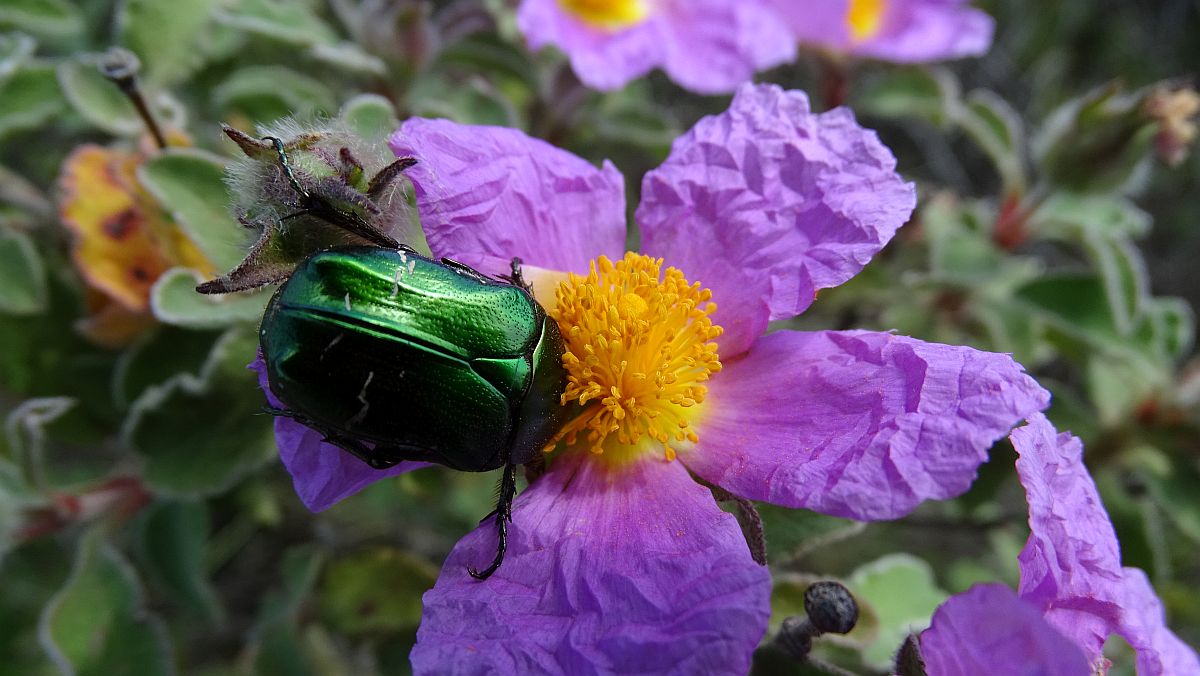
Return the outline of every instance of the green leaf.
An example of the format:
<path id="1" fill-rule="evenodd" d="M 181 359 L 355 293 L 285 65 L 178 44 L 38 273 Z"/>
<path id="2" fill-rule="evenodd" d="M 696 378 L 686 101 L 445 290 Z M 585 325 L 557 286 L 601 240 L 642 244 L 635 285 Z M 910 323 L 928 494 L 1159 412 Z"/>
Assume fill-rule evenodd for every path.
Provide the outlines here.
<path id="1" fill-rule="evenodd" d="M 260 320 L 270 294 L 265 290 L 250 292 L 213 295 L 200 294 L 195 289 L 196 285 L 206 280 L 188 268 L 176 267 L 166 272 L 155 282 L 151 292 L 151 307 L 156 318 L 167 324 L 189 328 L 220 328 L 239 322 L 256 322 Z"/>
<path id="2" fill-rule="evenodd" d="M 123 411 L 150 386 L 162 384 L 183 372 L 199 374 L 219 334 L 215 332 L 186 330 L 168 326 L 164 326 L 146 336 L 123 353 L 118 360 L 113 373 L 112 394 L 113 403 Z"/>
<path id="3" fill-rule="evenodd" d="M 414 116 L 443 117 L 465 124 L 489 125 L 515 127 L 523 127 L 520 116 L 512 102 L 508 99 L 489 82 L 477 76 L 471 76 L 463 83 L 451 83 L 431 78 L 422 78 L 409 94 L 412 101 L 412 112 Z"/>
<path id="4" fill-rule="evenodd" d="M 1092 231 L 1105 236 L 1138 238 L 1147 234 L 1152 224 L 1151 216 L 1123 196 L 1109 194 L 1089 195 L 1064 192 L 1056 192 L 1046 199 L 1030 217 L 1030 226 L 1043 236 L 1054 237 L 1070 241 L 1077 241 L 1083 231 Z"/>
<path id="5" fill-rule="evenodd" d="M 926 562 L 911 555 L 898 553 L 885 556 L 856 570 L 845 583 L 857 598 L 868 602 L 879 620 L 879 637 L 863 653 L 865 659 L 876 666 L 885 667 L 890 665 L 893 654 L 908 634 L 921 631 L 927 626 L 933 611 L 950 595 L 936 585 L 932 568 Z"/>
<path id="6" fill-rule="evenodd" d="M 209 581 L 207 572 L 209 519 L 204 502 L 160 501 L 153 505 L 142 517 L 139 530 L 140 560 L 153 581 L 173 599 L 191 613 L 210 623 L 218 623 L 223 619 L 224 612 Z"/>
<path id="7" fill-rule="evenodd" d="M 40 255 L 29 238 L 21 232 L 0 226 L 0 313 L 20 315 L 36 314 L 42 312 L 46 307 L 48 295 L 44 266 Z"/>
<path id="8" fill-rule="evenodd" d="M 295 45 L 332 44 L 337 42 L 337 34 L 315 14 L 309 3 L 280 0 L 242 0 L 236 4 L 218 9 L 215 16 L 218 21 L 231 27 L 254 34 Z"/>
<path id="9" fill-rule="evenodd" d="M 456 81 L 467 75 L 482 76 L 493 82 L 511 81 L 520 84 L 520 88 L 526 91 L 537 91 L 541 85 L 537 77 L 537 70 L 527 50 L 520 47 L 518 43 L 507 42 L 492 34 L 478 33 L 445 47 L 438 53 L 430 76 L 437 81 L 445 82 Z"/>
<path id="10" fill-rule="evenodd" d="M 1095 410 L 1099 423 L 1105 428 L 1115 428 L 1125 421 L 1138 406 L 1153 394 L 1161 383 L 1154 373 L 1148 372 L 1137 364 L 1125 360 L 1094 357 L 1088 360 L 1086 367 L 1086 381 L 1088 396 Z"/>
<path id="11" fill-rule="evenodd" d="M 125 0 L 120 4 L 117 19 L 120 42 L 139 56 L 143 66 L 142 76 L 148 84 L 167 84 L 181 81 L 198 68 L 203 62 L 200 43 L 208 37 L 205 28 L 215 4 L 214 0 L 190 0 L 186 2 L 166 3 L 156 0 Z"/>
<path id="12" fill-rule="evenodd" d="M 239 112 L 256 121 L 265 122 L 289 116 L 307 117 L 316 114 L 332 114 L 337 108 L 332 92 L 320 81 L 283 66 L 250 66 L 236 71 L 211 92 L 213 101 L 219 109 Z"/>
<path id="13" fill-rule="evenodd" d="M 968 95 L 963 105 L 956 109 L 956 120 L 963 130 L 990 158 L 1009 191 L 1023 192 L 1027 182 L 1024 163 L 1025 133 L 1020 116 L 1003 98 L 989 90 L 975 90 Z"/>
<path id="14" fill-rule="evenodd" d="M 67 100 L 78 113 L 91 124 L 109 133 L 124 136 L 133 136 L 144 132 L 144 124 L 138 115 L 136 108 L 114 83 L 109 80 L 99 71 L 94 56 L 60 63 L 57 71 L 59 83 Z"/>
<path id="15" fill-rule="evenodd" d="M 83 21 L 80 12 L 73 4 L 64 0 L 4 0 L 0 5 L 0 27 L 11 26 L 39 35 L 58 37 L 75 35 L 83 29 Z"/>
<path id="16" fill-rule="evenodd" d="M 265 401 L 257 386 L 256 376 L 245 367 L 254 359 L 257 347 L 256 331 L 232 329 L 219 339 L 200 375 L 180 374 L 162 385 L 150 387 L 133 403 L 123 429 L 123 438 L 144 460 L 143 478 L 148 485 L 161 494 L 189 497 L 221 493 L 251 471 L 269 460 L 276 452 L 271 418 L 260 413 Z"/>
<path id="17" fill-rule="evenodd" d="M 13 132 L 39 127 L 64 110 L 66 105 L 59 88 L 53 66 L 34 64 L 24 67 L 8 78 L 7 82 L 0 88 L 0 138 Z"/>
<path id="18" fill-rule="evenodd" d="M 384 139 L 400 126 L 394 107 L 390 101 L 384 97 L 374 94 L 361 94 L 352 98 L 343 105 L 339 116 L 352 132 L 365 139 Z"/>
<path id="19" fill-rule="evenodd" d="M 354 43 L 345 41 L 334 44 L 314 44 L 308 49 L 308 53 L 317 60 L 341 70 L 377 76 L 383 76 L 387 74 L 386 64 L 379 58 L 367 52 Z"/>
<path id="20" fill-rule="evenodd" d="M 117 550 L 104 541 L 99 528 L 94 528 L 81 540 L 72 572 L 65 586 L 44 609 L 40 623 L 40 638 L 44 649 L 62 672 L 82 676 L 148 676 L 174 673 L 165 631 L 159 620 L 144 609 L 142 591 L 133 571 Z"/>
<path id="21" fill-rule="evenodd" d="M 1191 305 L 1183 298 L 1164 297 L 1148 299 L 1145 311 L 1149 319 L 1156 345 L 1160 346 L 1168 359 L 1175 360 L 1185 357 L 1194 344 L 1196 319 L 1195 313 Z"/>
<path id="22" fill-rule="evenodd" d="M 19 33 L 0 34 L 0 89 L 17 72 L 23 67 L 33 54 L 36 47 L 36 42 L 32 37 Z"/>
<path id="23" fill-rule="evenodd" d="M 324 562 L 323 557 L 318 551 L 305 547 L 297 547 L 286 552 L 280 573 L 281 587 L 268 594 L 255 632 L 256 643 L 258 648 L 252 673 L 270 676 L 276 674 L 294 676 L 317 674 L 306 642 L 302 640 L 299 624 L 301 607 L 311 594 Z"/>
<path id="24" fill-rule="evenodd" d="M 1108 238 L 1090 233 L 1084 237 L 1085 250 L 1092 261 L 1104 286 L 1106 297 L 1119 334 L 1128 335 L 1133 332 L 1142 316 L 1143 307 L 1149 296 L 1149 281 L 1145 263 L 1136 247 L 1125 238 Z"/>
<path id="25" fill-rule="evenodd" d="M 189 237 L 219 270 L 229 270 L 242 260 L 250 243 L 250 234 L 228 212 L 229 197 L 224 182 L 224 163 L 219 157 L 203 151 L 171 148 L 149 159 L 138 168 L 138 179 L 171 215 Z"/>
<path id="26" fill-rule="evenodd" d="M 925 227 L 930 247 L 930 269 L 937 279 L 971 287 L 979 286 L 995 279 L 1003 261 L 1003 256 L 992 241 L 988 232 L 981 228 L 974 227 L 978 219 L 972 205 L 961 203 L 949 195 L 944 194 L 936 196 L 921 209 L 921 221 Z"/>
<path id="27" fill-rule="evenodd" d="M 37 486 L 44 486 L 44 473 L 43 462 L 45 435 L 45 427 L 63 415 L 75 405 L 76 401 L 68 397 L 46 397 L 26 400 L 9 413 L 5 422 L 6 441 L 15 461 L 30 484 Z"/>
<path id="28" fill-rule="evenodd" d="M 415 627 L 420 623 L 422 609 L 421 596 L 436 582 L 437 570 L 424 561 L 395 548 L 380 547 L 361 551 L 331 562 L 325 572 L 321 594 L 323 613 L 332 627 L 349 634 L 395 633 Z"/>
<path id="29" fill-rule="evenodd" d="M 951 72 L 942 68 L 911 68 L 891 71 L 865 84 L 854 96 L 855 108 L 869 115 L 884 117 L 914 117 L 926 120 L 940 126 L 948 123 L 957 107 L 960 96 L 958 81 Z"/>
<path id="30" fill-rule="evenodd" d="M 1065 273 L 1046 276 L 1017 288 L 1014 299 L 1037 319 L 1060 335 L 1076 341 L 1080 341 L 1111 356 L 1116 355 L 1130 360 L 1145 371 L 1161 371 L 1165 365 L 1151 347 L 1146 322 L 1142 323 L 1134 333 L 1127 335 L 1118 331 L 1105 287 L 1096 276 Z M 1083 356 L 1088 352 L 1069 349 L 1068 356 Z"/>
<path id="31" fill-rule="evenodd" d="M 785 508 L 761 502 L 756 507 L 763 522 L 764 531 L 772 563 L 796 558 L 861 532 L 864 525 L 860 522 L 829 516 L 806 510 Z"/>

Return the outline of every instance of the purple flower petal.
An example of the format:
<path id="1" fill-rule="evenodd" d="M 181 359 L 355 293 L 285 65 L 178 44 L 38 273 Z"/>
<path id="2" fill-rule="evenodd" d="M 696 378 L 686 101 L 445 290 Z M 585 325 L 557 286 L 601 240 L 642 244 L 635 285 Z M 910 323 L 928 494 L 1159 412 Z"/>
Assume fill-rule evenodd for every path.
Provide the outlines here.
<path id="1" fill-rule="evenodd" d="M 414 184 L 422 225 L 435 256 L 488 255 L 507 260 L 515 256 L 532 265 L 558 270 L 585 272 L 589 260 L 601 254 L 617 258 L 623 253 L 626 233 L 623 178 L 608 161 L 601 170 L 575 156 L 514 129 L 461 125 L 450 121 L 411 118 L 391 138 L 389 143 L 396 155 L 414 155 L 421 161 L 405 173 Z"/>
<path id="2" fill-rule="evenodd" d="M 518 12 L 518 25 L 533 50 L 552 44 L 566 52 L 577 75 L 588 86 L 601 90 L 617 89 L 660 65 L 677 84 L 698 93 L 725 93 L 751 78 L 756 71 L 792 60 L 795 53 L 795 39 L 761 0 L 744 0 L 734 3 L 723 0 L 690 0 L 686 2 L 654 3 L 647 18 L 639 24 L 618 30 L 610 30 L 589 25 L 565 10 L 557 0 L 524 0 Z"/>
<path id="3" fill-rule="evenodd" d="M 1104 642 L 1117 620 L 1120 610 L 1116 593 L 1123 577 L 1116 535 L 1093 482 L 1082 462 L 1082 442 L 1069 434 L 1059 434 L 1042 414 L 1030 417 L 1028 426 L 1012 431 L 1011 439 L 1020 456 L 1016 463 L 1018 474 L 1027 494 L 1031 535 L 1019 557 L 1021 576 L 1019 591 L 1021 597 L 1044 611 L 1048 620 L 1093 656 L 1101 655 Z"/>
<path id="4" fill-rule="evenodd" d="M 767 569 L 754 563 L 736 520 L 716 507 L 709 491 L 694 483 L 682 465 L 651 458 L 617 470 L 580 452 L 568 452 L 516 500 L 506 561 L 490 579 L 481 582 L 468 577 L 467 566 L 481 567 L 492 560 L 496 544 L 494 522 L 490 519 L 458 543 L 446 561 L 435 587 L 424 596 L 425 613 L 411 657 L 415 673 L 495 674 L 524 673 L 746 673 L 752 651 L 765 632 L 769 611 L 770 580 Z"/>
<path id="5" fill-rule="evenodd" d="M 891 519 L 904 515 L 925 499 L 947 499 L 967 490 L 993 442 L 1004 435 L 1014 423 L 1047 406 L 1049 395 L 1007 355 L 924 342 L 887 333 L 778 331 L 762 338 L 741 358 L 730 362 L 710 381 L 708 398 L 695 424 L 700 443 L 680 455 L 687 466 L 707 480 L 747 498 L 865 520 Z"/>
<path id="6" fill-rule="evenodd" d="M 932 625 L 920 635 L 921 650 L 929 676 L 973 676 L 996 673 L 999 664 L 1003 673 L 1033 676 L 1081 676 L 1091 673 L 1087 659 L 1081 650 L 1049 624 L 1033 606 L 1020 600 L 1008 587 L 998 584 L 984 584 L 952 597 L 942 604 L 933 615 Z"/>
<path id="7" fill-rule="evenodd" d="M 847 18 L 849 7 L 848 0 L 809 0 L 801 4 L 790 0 L 771 0 L 801 42 L 822 46 L 838 52 L 854 54 L 903 63 L 915 63 L 975 56 L 985 53 L 991 45 L 995 22 L 986 13 L 968 6 L 967 0 L 910 0 L 887 3 L 877 31 L 861 40 L 853 39 Z"/>
<path id="8" fill-rule="evenodd" d="M 1200 675 L 1200 662 L 1195 651 L 1184 643 L 1166 627 L 1163 607 L 1143 572 L 1135 568 L 1125 568 L 1121 604 L 1122 608 L 1121 623 L 1117 630 L 1137 652 L 1137 672 L 1139 676 Z"/>
<path id="9" fill-rule="evenodd" d="M 814 115 L 804 94 L 770 85 L 744 85 L 725 114 L 704 118 L 675 142 L 668 160 L 644 177 L 642 201 L 636 213 L 644 252 L 661 257 L 713 291 L 718 308 L 714 321 L 729 330 L 735 319 L 751 317 L 749 324 L 761 328 L 768 318 L 759 316 L 765 303 L 771 320 L 796 316 L 810 305 L 817 289 L 837 286 L 859 272 L 909 218 L 915 205 L 915 189 L 895 172 L 895 158 L 873 132 L 859 127 L 848 108 Z M 722 356 L 729 357 L 749 345 L 744 331 L 738 341 L 723 337 Z"/>
<path id="10" fill-rule="evenodd" d="M 276 416 L 274 423 L 276 441 L 283 464 L 292 477 L 295 490 L 306 507 L 315 512 L 323 511 L 337 502 L 356 493 L 376 481 L 428 466 L 428 463 L 404 461 L 386 470 L 377 470 L 338 447 L 323 441 L 323 435 L 289 418 Z M 257 372 L 260 386 L 272 407 L 285 408 L 268 388 L 266 366 L 260 355 L 247 367 Z"/>
<path id="11" fill-rule="evenodd" d="M 1141 570 L 1121 567 L 1118 542 L 1110 520 L 1082 458 L 1081 441 L 1067 433 L 1059 434 L 1041 413 L 1029 418 L 1029 424 L 1012 432 L 1011 439 L 1020 456 L 1016 467 L 1028 497 L 1031 535 L 1019 558 L 1021 576 L 1019 596 L 1041 610 L 1049 622 L 1078 644 L 1093 660 L 1100 660 L 1105 639 L 1113 632 L 1121 634 L 1138 653 L 1138 674 L 1200 674 L 1196 654 L 1167 629 L 1162 606 Z"/>

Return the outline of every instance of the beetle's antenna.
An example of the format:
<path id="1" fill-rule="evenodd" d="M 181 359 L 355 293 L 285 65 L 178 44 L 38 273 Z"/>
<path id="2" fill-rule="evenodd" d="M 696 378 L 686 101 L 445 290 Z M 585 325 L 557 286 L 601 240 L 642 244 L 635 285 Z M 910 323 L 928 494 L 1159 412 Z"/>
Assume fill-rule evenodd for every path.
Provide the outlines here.
<path id="1" fill-rule="evenodd" d="M 104 55 L 99 66 L 101 73 L 116 85 L 120 90 L 132 103 L 160 149 L 165 149 L 168 145 L 166 139 L 152 114 L 138 85 L 136 76 L 140 66 L 140 62 L 135 54 L 127 49 L 119 47 L 111 47 Z"/>
<path id="2" fill-rule="evenodd" d="M 265 136 L 261 140 L 271 143 L 278 156 L 281 170 L 295 192 L 297 192 L 306 203 L 311 199 L 309 192 L 303 187 L 295 176 L 282 140 L 279 138 L 271 136 Z"/>

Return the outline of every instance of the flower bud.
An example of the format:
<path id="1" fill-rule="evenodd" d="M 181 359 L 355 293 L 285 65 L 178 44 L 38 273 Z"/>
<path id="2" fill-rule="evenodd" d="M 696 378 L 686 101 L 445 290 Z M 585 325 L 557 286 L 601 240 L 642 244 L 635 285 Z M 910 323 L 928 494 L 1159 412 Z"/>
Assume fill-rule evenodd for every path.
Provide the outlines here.
<path id="1" fill-rule="evenodd" d="M 858 607 L 848 589 L 838 582 L 824 581 L 812 584 L 805 592 L 804 605 L 809 618 L 815 628 L 824 633 L 846 634 L 853 629 L 858 620 Z"/>

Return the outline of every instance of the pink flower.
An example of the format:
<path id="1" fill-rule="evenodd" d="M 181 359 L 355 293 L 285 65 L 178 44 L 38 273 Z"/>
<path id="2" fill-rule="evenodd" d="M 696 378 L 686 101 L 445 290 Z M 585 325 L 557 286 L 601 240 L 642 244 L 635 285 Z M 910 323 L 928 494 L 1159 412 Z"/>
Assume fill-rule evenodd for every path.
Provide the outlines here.
<path id="1" fill-rule="evenodd" d="M 771 578 L 754 560 L 737 523 L 694 476 L 750 499 L 866 520 L 899 518 L 924 500 L 951 498 L 968 488 L 990 445 L 1018 421 L 1045 407 L 1049 396 L 1008 356 L 869 331 L 767 332 L 768 322 L 797 316 L 811 304 L 817 292 L 852 278 L 890 239 L 914 208 L 914 189 L 897 175 L 892 154 L 845 109 L 813 115 L 803 93 L 746 85 L 726 113 L 702 120 L 676 143 L 666 163 L 645 176 L 636 216 L 643 254 L 627 253 L 624 180 L 609 162 L 601 168 L 513 129 L 466 126 L 443 120 L 410 119 L 390 140 L 395 152 L 422 160 L 410 171 L 422 223 L 434 255 L 456 258 L 492 275 L 506 272 L 511 256 L 521 257 L 538 299 L 558 323 L 567 343 L 569 421 L 547 471 L 516 499 L 506 562 L 484 583 L 468 577 L 467 568 L 490 560 L 497 545 L 491 519 L 457 543 L 430 592 L 412 658 L 417 673 L 744 672 L 768 622 Z M 302 497 L 315 509 L 356 490 L 373 471 L 282 417 L 276 423 L 282 452 Z"/>
<path id="2" fill-rule="evenodd" d="M 752 78 L 754 73 L 793 60 L 797 42 L 841 53 L 903 63 L 935 61 L 984 54 L 992 43 L 993 21 L 986 13 L 968 6 L 964 0 L 616 0 L 523 0 L 518 13 L 518 25 L 533 50 L 552 44 L 566 53 L 579 80 L 598 90 L 614 90 L 660 66 L 676 84 L 700 94 L 726 93 Z"/>
<path id="3" fill-rule="evenodd" d="M 1143 676 L 1200 674 L 1196 653 L 1180 641 L 1166 626 L 1162 607 L 1142 570 L 1121 567 L 1117 537 L 1094 484 L 1082 460 L 1082 443 L 1070 434 L 1059 434 L 1042 414 L 1036 414 L 1010 437 L 1020 456 L 1016 466 L 1027 495 L 1031 535 L 1019 557 L 1021 578 L 1017 594 L 1002 585 L 980 585 L 945 602 L 934 615 L 932 626 L 921 637 L 921 646 L 930 676 L 972 675 L 1000 662 L 1014 667 L 1014 673 L 1067 674 L 1105 673 L 1108 665 L 1101 652 L 1108 635 L 1118 633 L 1137 651 L 1137 670 Z"/>
<path id="4" fill-rule="evenodd" d="M 967 0 L 807 0 L 801 3 L 790 0 L 769 0 L 801 42 L 841 53 L 903 63 L 927 62 L 982 55 L 990 48 L 995 23 L 986 13 L 970 7 Z"/>

